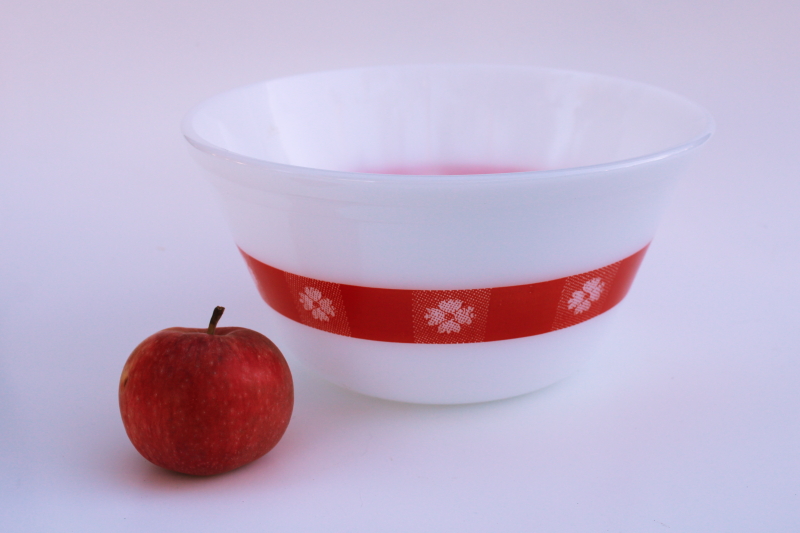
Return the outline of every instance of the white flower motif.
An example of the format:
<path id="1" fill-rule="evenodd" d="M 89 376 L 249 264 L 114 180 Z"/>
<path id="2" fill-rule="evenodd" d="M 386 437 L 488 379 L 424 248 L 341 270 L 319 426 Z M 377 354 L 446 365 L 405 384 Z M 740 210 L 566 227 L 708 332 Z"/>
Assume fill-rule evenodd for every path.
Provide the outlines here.
<path id="1" fill-rule="evenodd" d="M 583 285 L 582 290 L 574 291 L 571 298 L 568 302 L 568 309 L 573 310 L 576 315 L 588 310 L 591 306 L 592 302 L 597 301 L 605 288 L 605 283 L 598 277 L 588 281 Z"/>
<path id="2" fill-rule="evenodd" d="M 304 292 L 300 293 L 300 300 L 305 310 L 311 311 L 313 317 L 318 320 L 327 322 L 331 317 L 335 317 L 335 309 L 330 298 L 323 298 L 320 290 L 312 287 L 305 287 Z"/>
<path id="3" fill-rule="evenodd" d="M 438 333 L 458 333 L 461 329 L 461 325 L 468 325 L 472 323 L 472 319 L 475 317 L 474 310 L 472 306 L 463 307 L 463 301 L 454 299 L 439 301 L 438 308 L 427 308 L 425 316 L 429 326 L 438 326 Z"/>

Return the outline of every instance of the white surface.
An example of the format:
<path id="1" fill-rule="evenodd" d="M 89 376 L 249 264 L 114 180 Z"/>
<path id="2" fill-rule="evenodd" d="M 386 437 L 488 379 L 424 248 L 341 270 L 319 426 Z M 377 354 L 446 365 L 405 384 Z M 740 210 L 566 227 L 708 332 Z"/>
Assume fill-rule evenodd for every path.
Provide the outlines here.
<path id="1" fill-rule="evenodd" d="M 0 530 L 5 531 L 640 531 L 793 531 L 800 528 L 800 442 L 798 227 L 800 109 L 797 104 L 800 8 L 789 2 L 731 3 L 703 2 L 462 2 L 413 0 L 406 2 L 268 2 L 6 3 L 0 23 L 0 429 Z M 228 307 L 223 321 L 267 332 L 266 312 L 232 243 L 210 186 L 197 180 L 177 124 L 194 103 L 223 90 L 274 76 L 364 64 L 458 61 L 534 64 L 599 72 L 651 83 L 684 95 L 708 107 L 718 123 L 717 134 L 677 190 L 608 344 L 580 374 L 542 392 L 508 401 L 461 407 L 421 407 L 368 399 L 325 384 L 291 361 L 297 384 L 296 412 L 284 439 L 267 457 L 243 469 L 214 479 L 195 479 L 163 472 L 140 458 L 125 437 L 116 405 L 117 380 L 125 359 L 138 342 L 159 328 L 204 324 L 214 304 Z"/>

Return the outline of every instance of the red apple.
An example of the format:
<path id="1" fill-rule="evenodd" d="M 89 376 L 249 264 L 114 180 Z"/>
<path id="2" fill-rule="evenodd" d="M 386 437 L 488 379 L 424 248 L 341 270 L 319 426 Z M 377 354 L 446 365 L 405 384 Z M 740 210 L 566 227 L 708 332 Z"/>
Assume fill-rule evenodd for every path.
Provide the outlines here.
<path id="1" fill-rule="evenodd" d="M 169 328 L 152 335 L 135 348 L 123 368 L 119 388 L 120 411 L 126 431 L 135 448 L 147 459 L 158 466 L 191 475 L 212 475 L 236 469 L 261 457 L 277 444 L 287 428 L 293 408 L 293 383 L 290 370 L 281 352 L 269 339 L 257 332 L 243 328 L 215 328 L 224 308 L 216 307 L 208 329 Z"/>

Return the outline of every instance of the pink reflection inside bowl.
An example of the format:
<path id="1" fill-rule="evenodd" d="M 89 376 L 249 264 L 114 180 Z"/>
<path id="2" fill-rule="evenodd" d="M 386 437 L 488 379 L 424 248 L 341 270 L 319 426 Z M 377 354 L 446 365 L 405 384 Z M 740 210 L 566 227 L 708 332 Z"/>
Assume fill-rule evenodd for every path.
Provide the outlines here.
<path id="1" fill-rule="evenodd" d="M 386 168 L 362 170 L 358 172 L 376 174 L 411 175 L 467 175 L 498 174 L 534 171 L 538 169 L 493 165 L 421 165 L 417 166 L 395 166 Z"/>

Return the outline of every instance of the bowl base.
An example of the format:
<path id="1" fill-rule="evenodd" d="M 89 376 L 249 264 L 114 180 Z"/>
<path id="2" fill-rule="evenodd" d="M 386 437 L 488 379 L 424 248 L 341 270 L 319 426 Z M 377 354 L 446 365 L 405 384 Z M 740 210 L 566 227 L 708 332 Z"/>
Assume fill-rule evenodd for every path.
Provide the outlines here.
<path id="1" fill-rule="evenodd" d="M 392 343 L 352 338 L 329 333 L 308 327 L 288 319 L 273 311 L 272 315 L 281 332 L 286 352 L 295 357 L 326 380 L 354 392 L 389 400 L 425 404 L 463 404 L 493 401 L 530 393 L 558 382 L 577 372 L 585 361 L 596 351 L 609 329 L 609 323 L 617 312 L 614 308 L 585 322 L 563 329 L 535 336 L 501 341 L 447 345 Z"/>

